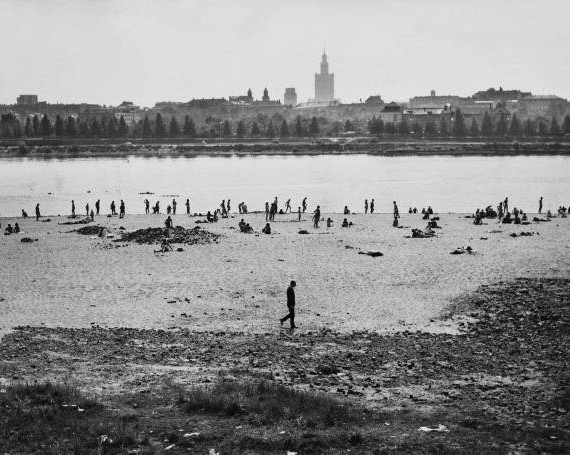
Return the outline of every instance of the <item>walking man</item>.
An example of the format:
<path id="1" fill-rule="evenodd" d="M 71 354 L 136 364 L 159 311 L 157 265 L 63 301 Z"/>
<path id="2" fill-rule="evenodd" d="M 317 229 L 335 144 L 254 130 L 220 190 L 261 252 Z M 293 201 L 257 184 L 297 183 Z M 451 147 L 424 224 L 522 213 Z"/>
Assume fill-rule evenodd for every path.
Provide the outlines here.
<path id="1" fill-rule="evenodd" d="M 40 211 L 40 205 L 38 202 L 35 209 L 36 219 L 37 222 L 41 216 Z"/>
<path id="2" fill-rule="evenodd" d="M 291 329 L 297 328 L 294 321 L 295 317 L 295 294 L 294 289 L 296 286 L 296 282 L 292 280 L 286 292 L 287 298 L 287 305 L 289 313 L 284 317 L 280 319 L 281 326 L 288 318 L 290 321 L 290 325 Z"/>
<path id="3" fill-rule="evenodd" d="M 370 204 L 370 213 L 373 214 L 374 212 L 374 200 L 372 197 Z"/>
<path id="4" fill-rule="evenodd" d="M 393 211 L 394 219 L 396 219 L 400 218 L 398 206 L 397 207 L 396 201 L 393 201 Z"/>

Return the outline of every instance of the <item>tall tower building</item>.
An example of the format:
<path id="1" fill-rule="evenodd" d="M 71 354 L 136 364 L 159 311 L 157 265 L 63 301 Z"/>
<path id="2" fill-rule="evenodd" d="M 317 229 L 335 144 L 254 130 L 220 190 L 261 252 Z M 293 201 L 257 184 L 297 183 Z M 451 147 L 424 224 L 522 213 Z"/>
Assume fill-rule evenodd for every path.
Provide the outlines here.
<path id="1" fill-rule="evenodd" d="M 327 57 L 326 53 L 324 51 L 320 65 L 320 73 L 315 73 L 315 101 L 318 103 L 329 103 L 334 101 L 334 74 L 329 72 Z"/>

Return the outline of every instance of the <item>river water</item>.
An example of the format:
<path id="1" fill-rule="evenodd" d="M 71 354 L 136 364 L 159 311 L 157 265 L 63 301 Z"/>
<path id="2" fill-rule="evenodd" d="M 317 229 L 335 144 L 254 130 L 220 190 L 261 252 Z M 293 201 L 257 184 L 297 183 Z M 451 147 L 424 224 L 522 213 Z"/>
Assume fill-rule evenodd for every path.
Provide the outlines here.
<path id="1" fill-rule="evenodd" d="M 153 204 L 159 199 L 163 212 L 175 194 L 179 212 L 185 211 L 184 202 L 189 197 L 192 212 L 204 212 L 218 207 L 222 199 L 231 199 L 233 212 L 240 201 L 245 201 L 250 211 L 263 209 L 264 203 L 278 196 L 281 208 L 289 197 L 295 211 L 304 196 L 308 197 L 309 211 L 318 203 L 324 212 L 340 212 L 346 204 L 353 211 L 363 211 L 363 200 L 375 198 L 376 212 L 392 211 L 392 201 L 397 201 L 401 211 L 406 211 L 411 205 L 420 209 L 429 205 L 439 212 L 472 212 L 477 208 L 496 203 L 508 196 L 510 205 L 532 213 L 537 211 L 539 197 L 543 195 L 545 209 L 570 204 L 570 156 L 417 156 L 387 157 L 362 154 L 356 155 L 208 157 L 156 157 L 43 159 L 39 158 L 0 158 L 0 216 L 19 216 L 23 208 L 33 216 L 35 204 L 40 203 L 42 215 L 70 214 L 70 200 L 75 200 L 77 213 L 84 213 L 85 204 L 92 206 L 97 199 L 101 199 L 102 213 L 108 213 L 111 200 L 125 200 L 127 213 L 143 213 L 145 197 Z"/>

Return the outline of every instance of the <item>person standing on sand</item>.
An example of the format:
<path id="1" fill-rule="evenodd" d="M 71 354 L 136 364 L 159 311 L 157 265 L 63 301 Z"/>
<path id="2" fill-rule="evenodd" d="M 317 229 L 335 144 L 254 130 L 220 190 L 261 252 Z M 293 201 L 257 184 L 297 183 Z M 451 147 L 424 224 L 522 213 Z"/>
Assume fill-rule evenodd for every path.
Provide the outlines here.
<path id="1" fill-rule="evenodd" d="M 177 203 L 175 199 L 173 197 L 172 206 L 172 212 L 174 216 L 176 213 L 176 209 Z"/>
<path id="2" fill-rule="evenodd" d="M 374 212 L 374 198 L 372 198 L 370 204 L 370 213 L 373 214 Z"/>
<path id="3" fill-rule="evenodd" d="M 291 212 L 291 209 L 290 200 L 289 198 L 286 202 L 285 207 L 285 213 L 287 213 L 287 211 Z"/>
<path id="4" fill-rule="evenodd" d="M 280 319 L 281 326 L 288 318 L 290 321 L 290 325 L 291 329 L 296 328 L 295 321 L 295 294 L 294 289 L 296 286 L 296 282 L 292 280 L 286 292 L 287 298 L 287 305 L 289 313 L 284 317 Z"/>
<path id="5" fill-rule="evenodd" d="M 116 215 L 116 208 L 114 200 L 113 200 L 110 205 L 111 213 L 111 215 Z"/>
<path id="6" fill-rule="evenodd" d="M 144 200 L 145 208 L 145 214 L 147 214 L 148 216 L 150 208 L 150 204 L 148 199 L 146 199 Z"/>
<path id="7" fill-rule="evenodd" d="M 100 200 L 97 200 L 95 204 L 96 214 L 97 215 L 99 215 L 100 209 Z"/>
<path id="8" fill-rule="evenodd" d="M 38 202 L 35 209 L 36 219 L 37 222 L 41 216 L 40 211 L 40 205 Z"/>
<path id="9" fill-rule="evenodd" d="M 231 209 L 231 201 L 229 198 L 227 201 L 227 214 L 229 214 Z"/>
<path id="10" fill-rule="evenodd" d="M 185 204 L 186 208 L 186 212 L 189 216 L 190 212 L 190 204 L 189 199 L 187 199 Z"/>
<path id="11" fill-rule="evenodd" d="M 369 213 L 368 212 L 368 207 L 369 209 L 368 201 L 366 198 L 364 202 L 364 206 L 365 214 Z"/>
<path id="12" fill-rule="evenodd" d="M 304 214 L 307 208 L 307 197 L 304 197 L 302 201 L 302 210 Z"/>
<path id="13" fill-rule="evenodd" d="M 87 203 L 86 206 L 86 216 L 89 217 L 90 213 L 89 207 L 89 203 Z"/>
<path id="14" fill-rule="evenodd" d="M 394 218 L 395 220 L 399 218 L 400 218 L 398 206 L 397 207 L 396 201 L 393 201 L 393 212 Z"/>
<path id="15" fill-rule="evenodd" d="M 120 218 L 124 218 L 126 212 L 125 209 L 125 204 L 123 200 L 121 200 L 120 205 Z"/>
<path id="16" fill-rule="evenodd" d="M 508 197 L 506 197 L 503 203 L 503 207 L 504 211 L 505 214 L 509 212 L 508 205 Z"/>
<path id="17" fill-rule="evenodd" d="M 71 202 L 71 211 L 72 217 L 75 217 L 75 204 L 73 199 Z"/>
<path id="18" fill-rule="evenodd" d="M 538 213 L 540 214 L 542 213 L 543 203 L 543 197 L 541 196 L 539 200 L 539 206 Z"/>
<path id="19" fill-rule="evenodd" d="M 313 219 L 314 224 L 314 228 L 318 228 L 319 223 L 321 215 L 320 208 L 320 206 L 317 206 L 317 208 L 314 212 Z"/>
<path id="20" fill-rule="evenodd" d="M 265 207 L 265 218 L 266 222 L 269 221 L 269 215 L 270 211 L 269 208 L 269 204 L 266 200 Z"/>
<path id="21" fill-rule="evenodd" d="M 302 221 L 301 220 L 301 208 L 299 205 L 298 210 L 298 222 Z"/>

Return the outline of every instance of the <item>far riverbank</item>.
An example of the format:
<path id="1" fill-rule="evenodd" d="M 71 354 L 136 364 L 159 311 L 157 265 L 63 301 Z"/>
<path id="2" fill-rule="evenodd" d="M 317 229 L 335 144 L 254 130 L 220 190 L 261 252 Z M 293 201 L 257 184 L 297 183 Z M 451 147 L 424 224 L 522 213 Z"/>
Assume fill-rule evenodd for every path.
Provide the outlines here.
<path id="1" fill-rule="evenodd" d="M 501 142 L 449 141 L 432 141 L 428 140 L 408 141 L 383 141 L 367 138 L 356 138 L 347 140 L 286 141 L 224 141 L 196 140 L 192 142 L 171 140 L 89 140 L 83 141 L 67 140 L 32 140 L 5 142 L 0 147 L 0 157 L 15 157 L 20 156 L 46 158 L 89 157 L 166 156 L 231 156 L 270 155 L 324 155 L 367 154 L 383 156 L 428 155 L 466 156 L 473 155 L 496 156 L 531 155 L 570 155 L 570 142 L 556 142 L 552 141 L 532 142 L 507 141 Z"/>

